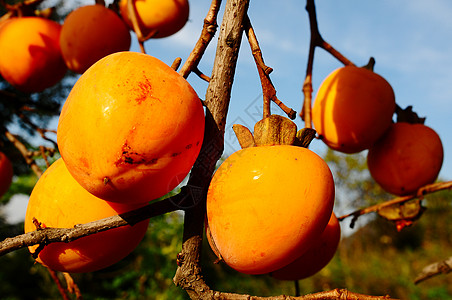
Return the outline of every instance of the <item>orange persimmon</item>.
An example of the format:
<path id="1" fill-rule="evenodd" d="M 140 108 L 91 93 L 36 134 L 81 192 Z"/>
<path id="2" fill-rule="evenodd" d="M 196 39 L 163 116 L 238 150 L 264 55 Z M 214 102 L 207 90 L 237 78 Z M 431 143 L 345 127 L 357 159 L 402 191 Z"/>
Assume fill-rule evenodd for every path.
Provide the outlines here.
<path id="1" fill-rule="evenodd" d="M 78 224 L 83 224 L 126 212 L 140 207 L 140 205 L 128 205 L 108 202 L 98 198 L 89 193 L 78 184 L 69 173 L 62 159 L 57 159 L 44 173 L 35 186 L 31 194 L 26 213 L 24 227 L 26 233 L 37 229 L 34 221 L 34 217 L 42 228 L 48 227 L 59 228 L 71 228 Z M 50 243 L 40 250 L 36 261 L 54 270 L 66 272 L 90 272 L 104 268 L 118 262 L 134 250 L 146 233 L 149 219 L 140 222 L 132 226 L 128 225 L 97 233 L 67 243 L 63 242 Z M 34 253 L 39 245 L 29 246 L 30 253 Z"/>
<path id="2" fill-rule="evenodd" d="M 151 35 L 151 38 L 161 38 L 170 36 L 182 29 L 188 20 L 189 14 L 189 4 L 188 0 L 121 0 L 119 4 L 121 15 L 130 28 L 133 29 L 132 21 L 128 10 L 127 1 L 132 1 L 133 7 L 136 13 L 138 25 L 144 37 Z"/>
<path id="3" fill-rule="evenodd" d="M 94 4 L 80 7 L 71 12 L 66 18 L 62 26 L 60 41 L 62 54 L 68 68 L 77 73 L 82 73 L 98 60 L 112 53 L 129 50 L 131 43 L 131 36 L 128 28 L 121 18 L 115 12 L 100 4 Z"/>
<path id="4" fill-rule="evenodd" d="M 185 79 L 163 62 L 149 55 L 135 52 L 118 52 L 110 55 L 100 60 L 87 70 L 77 81 L 63 106 L 58 123 L 57 139 L 60 152 L 70 172 L 79 183 L 91 193 L 105 200 L 124 203 L 145 202 L 161 197 L 177 186 L 187 176 L 199 153 L 204 135 L 204 112 L 202 104 L 195 91 Z"/>
<path id="5" fill-rule="evenodd" d="M 305 148 L 288 145 L 247 147 L 234 153 L 226 159 L 216 171 L 209 186 L 207 198 L 207 221 L 210 232 L 210 238 L 221 256 L 228 265 L 239 272 L 250 274 L 263 274 L 277 270 L 293 261 L 311 246 L 324 230 L 332 213 L 335 192 L 333 178 L 328 166 L 317 154 Z"/>
<path id="6" fill-rule="evenodd" d="M 317 132 L 326 145 L 335 150 L 346 153 L 356 153 L 369 148 L 390 126 L 395 109 L 395 97 L 391 85 L 381 76 L 367 69 L 353 66 L 345 66 L 334 71 L 326 77 L 320 86 L 316 96 L 312 110 L 312 121 Z"/>
<path id="7" fill-rule="evenodd" d="M 58 83 L 64 76 L 67 72 L 67 68 L 62 58 L 59 41 L 61 25 L 53 21 L 39 17 L 23 17 L 21 18 L 12 18 L 3 22 L 0 31 L 0 72 L 4 79 L 17 89 L 24 92 L 30 93 L 39 92 Z"/>
<path id="8" fill-rule="evenodd" d="M 434 130 L 429 127 L 419 123 L 413 124 L 403 122 L 399 122 L 391 125 L 389 129 L 378 142 L 369 149 L 367 160 L 368 168 L 373 178 L 383 189 L 392 194 L 400 196 L 414 193 L 421 187 L 427 184 L 433 183 L 436 179 L 441 169 L 444 154 L 441 140 L 438 134 Z"/>
<path id="9" fill-rule="evenodd" d="M 0 152 L 0 198 L 7 192 L 11 185 L 13 176 L 13 167 L 11 162 L 7 156 L 2 152 Z"/>
<path id="10" fill-rule="evenodd" d="M 294 261 L 288 265 L 271 273 L 271 276 L 280 280 L 299 280 L 310 277 L 318 272 L 328 264 L 334 256 L 338 247 L 340 239 L 341 231 L 339 222 L 334 213 L 333 212 L 328 224 L 321 235 L 317 239 L 309 249 Z"/>

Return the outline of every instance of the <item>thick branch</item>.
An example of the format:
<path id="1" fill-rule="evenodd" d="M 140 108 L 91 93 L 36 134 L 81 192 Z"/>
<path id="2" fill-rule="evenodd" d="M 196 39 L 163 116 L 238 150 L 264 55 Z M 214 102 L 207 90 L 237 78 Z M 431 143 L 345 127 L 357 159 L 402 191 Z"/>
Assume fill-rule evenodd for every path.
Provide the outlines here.
<path id="1" fill-rule="evenodd" d="M 418 275 L 414 281 L 416 285 L 417 284 L 430 278 L 440 274 L 446 274 L 452 271 L 452 256 L 442 261 L 431 264 L 423 268 L 423 270 Z"/>
<path id="2" fill-rule="evenodd" d="M 127 225 L 133 225 L 146 219 L 173 211 L 178 210 L 180 206 L 175 203 L 180 203 L 187 195 L 183 190 L 178 195 L 159 201 L 151 203 L 144 207 L 125 213 L 84 224 L 77 225 L 72 228 L 49 228 L 41 229 L 6 239 L 0 242 L 0 256 L 4 255 L 10 252 L 29 246 L 40 244 L 46 245 L 55 242 L 68 242 L 99 232 Z"/>
<path id="3" fill-rule="evenodd" d="M 240 294 L 217 292 L 215 292 L 210 299 L 237 300 L 323 300 L 328 299 L 335 300 L 333 299 L 342 300 L 378 300 L 380 299 L 395 300 L 386 295 L 387 296 L 373 296 L 356 293 L 351 292 L 345 289 L 335 289 L 328 291 L 320 292 L 297 297 L 284 295 L 276 296 L 264 297 L 260 297 L 248 295 Z"/>
<path id="4" fill-rule="evenodd" d="M 216 163 L 223 153 L 224 145 L 224 136 L 226 121 L 226 117 L 229 105 L 236 64 L 241 43 L 243 30 L 242 22 L 248 7 L 248 0 L 227 0 L 220 32 L 212 74 L 206 94 L 205 104 L 206 108 L 206 127 L 203 145 L 199 157 L 192 170 L 189 183 L 202 188 L 204 197 L 201 203 L 185 212 L 183 243 L 179 257 L 181 262 L 176 272 L 174 279 L 175 284 L 184 288 L 192 299 L 210 299 L 213 293 L 203 280 L 201 270 L 200 262 L 205 212 L 205 199 L 210 180 L 215 168 Z"/>

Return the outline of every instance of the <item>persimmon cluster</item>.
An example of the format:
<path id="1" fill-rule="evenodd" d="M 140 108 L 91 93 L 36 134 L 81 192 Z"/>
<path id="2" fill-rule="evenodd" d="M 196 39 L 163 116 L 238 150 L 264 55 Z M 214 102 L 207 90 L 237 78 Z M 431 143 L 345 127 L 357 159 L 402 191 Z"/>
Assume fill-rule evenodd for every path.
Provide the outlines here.
<path id="1" fill-rule="evenodd" d="M 179 185 L 189 172 L 199 154 L 204 134 L 204 110 L 196 92 L 182 76 L 161 61 L 149 55 L 135 52 L 118 52 L 107 56 L 93 64 L 76 82 L 64 104 L 59 118 L 57 134 L 58 147 L 62 158 L 53 163 L 44 173 L 31 193 L 25 220 L 25 232 L 36 230 L 35 218 L 42 227 L 70 228 L 78 224 L 97 220 L 141 207 L 153 200 L 163 196 Z M 89 272 L 117 262 L 134 249 L 146 232 L 148 220 L 135 224 L 99 233 L 68 243 L 54 243 L 39 249 L 31 247 L 31 251 L 37 253 L 37 260 L 52 269 L 69 272 Z"/>
<path id="2" fill-rule="evenodd" d="M 189 5 L 187 0 L 172 1 L 150 0 L 142 1 L 122 0 L 120 4 L 120 9 L 116 11 L 99 4 L 83 6 L 76 9 L 67 16 L 62 25 L 41 15 L 14 17 L 9 18 L 0 22 L 0 73 L 2 77 L 18 90 L 27 93 L 33 93 L 40 92 L 60 82 L 69 69 L 73 72 L 82 74 L 94 63 L 107 55 L 117 52 L 130 50 L 131 42 L 131 36 L 130 31 L 138 30 L 147 34 L 145 39 L 167 37 L 179 31 L 184 26 L 188 19 Z M 131 13 L 138 27 L 132 26 Z"/>
<path id="3" fill-rule="evenodd" d="M 392 87 L 384 78 L 365 67 L 346 66 L 336 70 L 326 77 L 320 86 L 314 102 L 312 113 L 314 126 L 322 140 L 332 149 L 345 153 L 356 153 L 368 149 L 367 156 L 368 168 L 372 177 L 385 191 L 398 196 L 413 194 L 420 188 L 435 181 L 441 169 L 444 154 L 441 140 L 437 133 L 432 129 L 424 124 L 425 118 L 420 118 L 409 108 L 402 111 L 395 102 L 395 96 Z M 397 115 L 396 122 L 392 119 Z"/>

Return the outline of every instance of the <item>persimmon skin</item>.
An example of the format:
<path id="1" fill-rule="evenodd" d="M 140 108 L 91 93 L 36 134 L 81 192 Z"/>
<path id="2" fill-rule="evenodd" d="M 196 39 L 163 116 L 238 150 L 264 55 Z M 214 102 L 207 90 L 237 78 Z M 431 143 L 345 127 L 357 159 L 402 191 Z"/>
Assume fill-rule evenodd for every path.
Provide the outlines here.
<path id="1" fill-rule="evenodd" d="M 62 159 L 57 159 L 44 173 L 35 186 L 31 194 L 26 213 L 24 227 L 26 232 L 37 230 L 32 218 L 40 222 L 42 227 L 65 228 L 71 228 L 78 224 L 82 224 L 130 211 L 139 208 L 140 205 L 128 205 L 108 202 L 91 195 L 76 182 L 68 171 Z M 149 218 L 132 226 L 128 225 L 105 231 L 81 238 L 68 243 L 58 242 L 47 245 L 40 251 L 36 261 L 54 270 L 75 273 L 90 272 L 102 269 L 118 262 L 134 250 L 144 236 L 148 226 Z M 29 247 L 31 254 L 36 250 L 37 245 Z"/>
<path id="2" fill-rule="evenodd" d="M 87 70 L 91 65 L 100 59 L 112 53 L 129 50 L 131 43 L 131 36 L 127 26 L 117 14 L 103 5 L 95 4 L 80 7 L 71 12 L 66 18 L 62 26 L 60 41 L 62 54 L 68 68 L 73 71 L 80 74 Z"/>
<path id="3" fill-rule="evenodd" d="M 109 201 L 126 203 L 141 202 L 148 202 L 164 195 L 176 187 L 187 175 L 199 154 L 204 134 L 204 110 L 196 93 L 186 80 L 163 62 L 149 55 L 133 52 L 118 52 L 110 55 L 100 60 L 87 70 L 77 81 L 64 104 L 60 115 L 57 132 L 57 140 L 60 152 L 70 172 L 79 183 L 90 192 L 98 197 Z"/>
<path id="4" fill-rule="evenodd" d="M 356 153 L 369 148 L 386 130 L 390 126 L 395 109 L 395 96 L 391 85 L 381 76 L 367 69 L 353 66 L 345 66 L 334 71 L 326 77 L 320 86 L 316 96 L 312 110 L 312 121 L 317 132 L 326 145 L 335 150 L 345 153 Z"/>
<path id="5" fill-rule="evenodd" d="M 3 77 L 7 81 L 18 90 L 27 93 L 31 93 L 40 92 L 58 83 L 66 74 L 67 68 L 62 58 L 59 41 L 61 26 L 59 23 L 46 19 L 38 17 L 24 17 L 20 18 L 12 18 L 4 22 L 0 29 L 0 72 Z"/>
<path id="6" fill-rule="evenodd" d="M 308 249 L 313 242 L 323 231 L 332 213 L 335 192 L 333 179 L 327 164 L 315 153 L 305 148 L 285 145 L 244 148 L 234 153 L 226 159 L 214 174 L 207 195 L 207 220 L 212 240 L 221 256 L 228 265 L 239 272 L 250 274 L 264 274 L 277 270 L 296 259 L 300 254 Z"/>
<path id="7" fill-rule="evenodd" d="M 0 152 L 0 198 L 8 191 L 11 185 L 13 177 L 13 167 L 11 162 L 7 156 L 2 152 Z"/>
<path id="8" fill-rule="evenodd" d="M 300 280 L 314 275 L 326 266 L 334 256 L 337 250 L 340 241 L 341 231 L 339 222 L 334 213 L 333 213 L 326 227 L 323 232 L 308 250 L 290 264 L 282 268 L 271 273 L 271 276 L 280 280 Z"/>
<path id="9" fill-rule="evenodd" d="M 188 20 L 189 14 L 189 4 L 188 0 L 132 0 L 135 7 L 137 16 L 137 20 L 141 31 L 144 36 L 148 36 L 151 32 L 156 31 L 156 34 L 152 35 L 152 38 L 162 38 L 170 36 L 182 29 Z M 127 0 L 121 0 L 119 4 L 121 15 L 130 28 L 133 29 L 131 18 L 129 15 L 127 7 Z"/>
<path id="10" fill-rule="evenodd" d="M 411 194 L 415 192 L 421 187 L 427 184 L 433 183 L 436 179 L 441 169 L 443 160 L 444 153 L 442 143 L 438 134 L 431 128 L 422 124 L 412 124 L 403 122 L 399 122 L 391 125 L 391 126 L 382 138 L 372 147 L 369 150 L 367 158 L 367 165 L 372 177 L 384 190 L 392 194 L 400 196 Z"/>

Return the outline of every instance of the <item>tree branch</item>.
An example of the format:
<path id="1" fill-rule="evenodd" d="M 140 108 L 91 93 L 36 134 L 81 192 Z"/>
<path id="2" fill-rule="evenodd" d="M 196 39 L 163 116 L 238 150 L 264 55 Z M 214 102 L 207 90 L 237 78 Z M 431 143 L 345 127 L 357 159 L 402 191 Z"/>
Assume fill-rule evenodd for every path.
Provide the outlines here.
<path id="1" fill-rule="evenodd" d="M 262 54 L 255 32 L 253 28 L 250 19 L 246 14 L 244 21 L 244 30 L 248 39 L 250 46 L 258 71 L 261 82 L 263 93 L 263 118 L 269 117 L 271 113 L 270 108 L 270 101 L 274 102 L 286 113 L 289 118 L 293 120 L 296 116 L 296 112 L 292 109 L 288 107 L 281 101 L 277 98 L 276 94 L 276 90 L 269 76 L 273 69 L 265 65 Z"/>
<path id="2" fill-rule="evenodd" d="M 433 193 L 438 191 L 452 188 L 452 180 L 447 182 L 442 182 L 425 185 L 426 186 L 422 187 L 414 194 L 395 198 L 391 200 L 387 201 L 358 210 L 348 214 L 338 217 L 338 220 L 341 221 L 349 217 L 353 217 L 351 227 L 353 227 L 353 225 L 359 216 L 373 212 L 375 212 L 384 207 L 390 206 L 396 204 L 401 204 L 411 200 L 417 198 L 421 199 L 427 194 Z"/>
<path id="3" fill-rule="evenodd" d="M 92 234 L 127 225 L 133 225 L 139 223 L 140 221 L 180 209 L 180 204 L 187 199 L 188 194 L 184 188 L 180 193 L 172 197 L 160 201 L 152 202 L 146 206 L 129 212 L 113 216 L 99 220 L 83 224 L 76 225 L 72 228 L 48 228 L 40 229 L 13 237 L 7 238 L 0 243 L 0 256 L 4 255 L 10 252 L 26 247 L 38 244 L 45 245 L 56 242 L 69 242 Z"/>
<path id="4" fill-rule="evenodd" d="M 35 161 L 30 154 L 30 153 L 26 146 L 18 140 L 15 136 L 5 129 L 4 133 L 6 137 L 19 151 L 22 155 L 26 162 L 37 176 L 39 177 L 41 176 L 43 172 L 36 163 Z"/>
<path id="5" fill-rule="evenodd" d="M 440 274 L 446 274 L 452 271 L 452 256 L 442 261 L 431 264 L 423 268 L 423 270 L 418 275 L 414 281 L 415 284 L 417 284 L 433 277 Z"/>
<path id="6" fill-rule="evenodd" d="M 300 116 L 304 121 L 307 128 L 312 128 L 311 110 L 312 100 L 312 94 L 313 90 L 312 85 L 312 74 L 314 58 L 315 48 L 319 47 L 323 49 L 328 52 L 345 65 L 354 65 L 354 64 L 328 43 L 324 40 L 319 31 L 314 0 L 307 0 L 306 9 L 308 13 L 310 26 L 310 30 L 311 34 L 307 66 L 306 75 L 302 90 L 304 95 L 304 99 L 303 106 Z"/>
<path id="7" fill-rule="evenodd" d="M 212 0 L 208 13 L 205 19 L 204 18 L 204 23 L 200 38 L 198 40 L 193 50 L 179 72 L 179 74 L 185 78 L 187 78 L 190 73 L 197 70 L 198 65 L 201 59 L 204 54 L 207 47 L 214 36 L 217 28 L 217 17 L 219 9 L 221 4 L 221 0 Z"/>
<path id="8" fill-rule="evenodd" d="M 230 99 L 235 70 L 243 32 L 242 22 L 248 7 L 248 0 L 227 0 L 220 32 L 212 74 L 206 94 L 205 104 L 206 108 L 206 127 L 203 145 L 199 156 L 191 172 L 189 184 L 203 188 L 203 202 L 185 212 L 183 240 L 182 249 L 178 256 L 180 263 L 173 280 L 176 285 L 184 288 L 192 299 L 212 299 L 213 292 L 203 280 L 200 261 L 201 257 L 202 240 L 204 231 L 205 205 L 205 200 L 211 177 L 215 169 L 216 163 L 221 157 L 224 149 L 224 136 L 226 120 Z"/>

